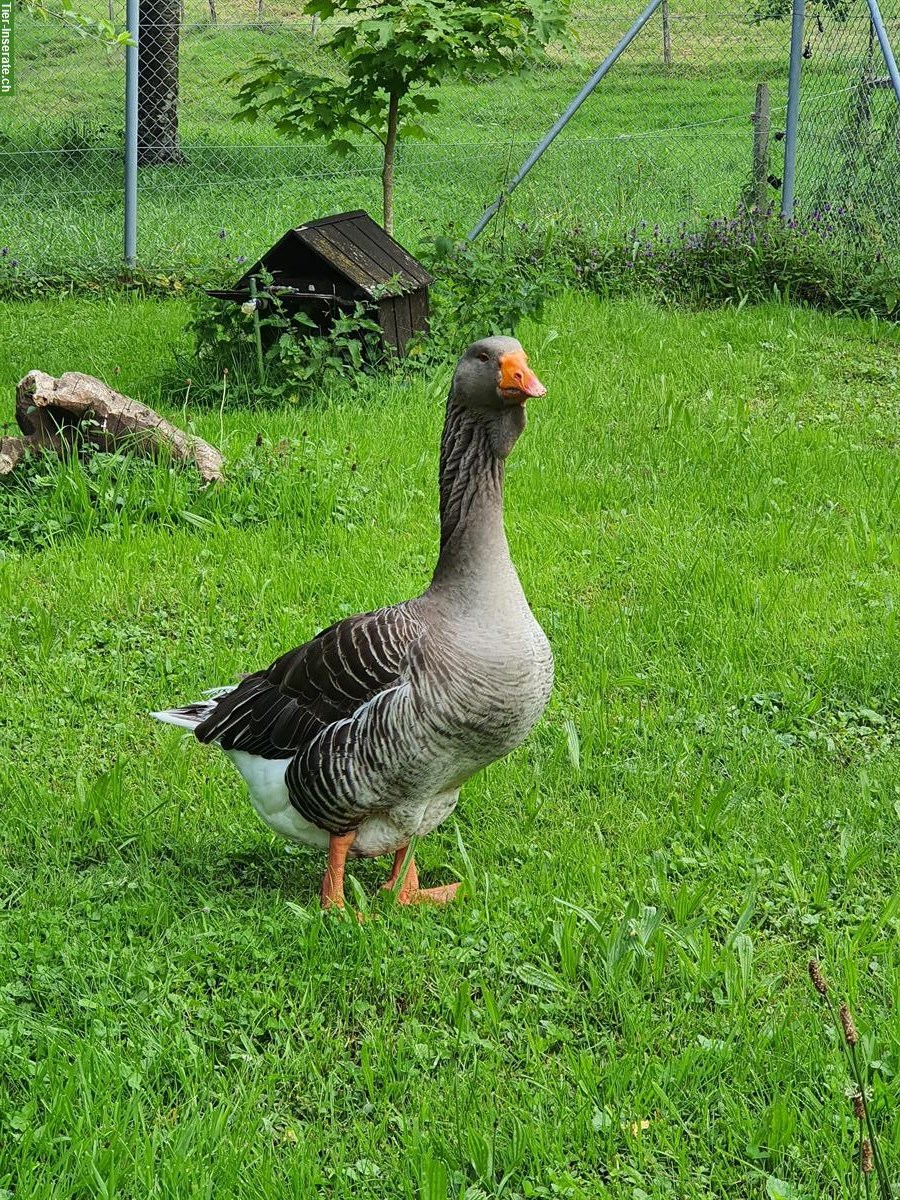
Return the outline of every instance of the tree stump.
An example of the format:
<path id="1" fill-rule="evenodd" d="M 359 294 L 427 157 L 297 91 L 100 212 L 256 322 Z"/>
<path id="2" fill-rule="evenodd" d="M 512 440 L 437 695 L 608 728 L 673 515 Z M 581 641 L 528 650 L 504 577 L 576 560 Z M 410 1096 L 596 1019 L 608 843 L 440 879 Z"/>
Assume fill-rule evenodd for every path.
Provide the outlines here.
<path id="1" fill-rule="evenodd" d="M 213 446 L 178 429 L 150 408 L 113 390 L 96 378 L 76 372 L 67 373 L 57 379 L 39 371 L 32 371 L 18 383 L 16 398 L 16 420 L 24 436 L 0 438 L 0 476 L 11 473 L 29 450 L 52 449 L 62 457 L 85 444 L 102 451 L 127 450 L 147 457 L 163 453 L 176 461 L 194 466 L 206 484 L 224 479 L 223 457 Z"/>

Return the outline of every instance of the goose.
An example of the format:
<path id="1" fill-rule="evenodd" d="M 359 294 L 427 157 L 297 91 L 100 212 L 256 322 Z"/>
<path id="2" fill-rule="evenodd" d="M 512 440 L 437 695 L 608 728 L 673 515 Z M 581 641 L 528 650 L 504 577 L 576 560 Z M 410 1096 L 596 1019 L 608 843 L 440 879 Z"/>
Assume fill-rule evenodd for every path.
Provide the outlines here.
<path id="1" fill-rule="evenodd" d="M 526 425 L 526 399 L 547 394 L 517 339 L 493 336 L 473 343 L 458 360 L 447 400 L 439 468 L 440 552 L 430 585 L 416 598 L 341 620 L 235 685 L 210 691 L 203 700 L 152 714 L 157 720 L 189 729 L 201 743 L 213 743 L 227 754 L 247 785 L 253 808 L 269 827 L 284 838 L 328 852 L 321 892 L 322 908 L 343 907 L 346 858 L 395 855 L 387 887 L 401 904 L 449 902 L 459 883 L 422 889 L 409 842 L 432 831 L 455 810 L 461 786 L 480 770 L 514 750 L 535 726 L 549 699 L 553 682 L 553 657 L 548 641 L 529 607 L 510 555 L 503 520 L 504 463 Z"/>

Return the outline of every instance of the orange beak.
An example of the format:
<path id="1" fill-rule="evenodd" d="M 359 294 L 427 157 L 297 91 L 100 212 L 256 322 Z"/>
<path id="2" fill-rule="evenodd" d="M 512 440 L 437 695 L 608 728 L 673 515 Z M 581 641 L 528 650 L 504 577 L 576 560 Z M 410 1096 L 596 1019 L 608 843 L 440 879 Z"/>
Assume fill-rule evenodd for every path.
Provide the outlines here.
<path id="1" fill-rule="evenodd" d="M 501 356 L 499 360 L 500 370 L 499 390 L 504 399 L 524 404 L 528 397 L 540 397 L 546 394 L 547 390 L 527 364 L 527 358 L 523 351 L 516 351 Z"/>

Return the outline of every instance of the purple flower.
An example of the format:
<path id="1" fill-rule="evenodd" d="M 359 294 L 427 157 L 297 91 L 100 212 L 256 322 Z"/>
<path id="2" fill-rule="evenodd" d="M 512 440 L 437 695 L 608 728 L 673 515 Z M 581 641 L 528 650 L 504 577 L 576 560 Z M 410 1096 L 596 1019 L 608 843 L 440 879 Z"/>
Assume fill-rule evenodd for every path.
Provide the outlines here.
<path id="1" fill-rule="evenodd" d="M 246 256 L 240 254 L 236 259 L 236 264 L 241 265 L 246 262 Z"/>
<path id="2" fill-rule="evenodd" d="M 226 232 L 227 231 L 223 228 L 219 230 L 217 237 L 221 240 L 227 236 Z"/>
<path id="3" fill-rule="evenodd" d="M 5 246 L 0 249 L 0 257 L 6 257 L 9 252 L 9 247 Z"/>
<path id="4" fill-rule="evenodd" d="M 13 269 L 14 268 L 18 267 L 19 263 L 18 259 L 13 259 L 10 261 L 10 265 Z"/>

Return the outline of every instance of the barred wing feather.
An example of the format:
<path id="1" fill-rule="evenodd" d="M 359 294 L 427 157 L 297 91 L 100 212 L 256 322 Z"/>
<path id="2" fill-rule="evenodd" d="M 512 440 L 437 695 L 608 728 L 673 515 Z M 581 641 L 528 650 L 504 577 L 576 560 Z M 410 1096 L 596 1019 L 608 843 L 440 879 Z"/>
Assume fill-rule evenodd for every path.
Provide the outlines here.
<path id="1" fill-rule="evenodd" d="M 266 669 L 246 676 L 235 688 L 221 697 L 195 731 L 200 742 L 216 742 L 225 750 L 239 750 L 269 758 L 283 758 L 298 754 L 332 724 L 351 718 L 366 702 L 402 682 L 409 651 L 425 631 L 407 603 L 347 618 L 320 632 L 315 638 L 280 657 Z"/>

